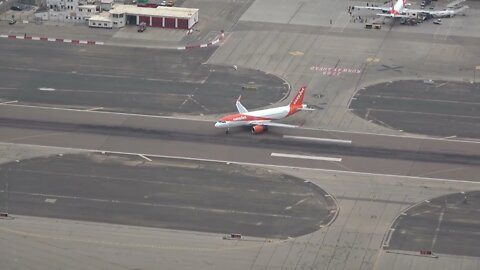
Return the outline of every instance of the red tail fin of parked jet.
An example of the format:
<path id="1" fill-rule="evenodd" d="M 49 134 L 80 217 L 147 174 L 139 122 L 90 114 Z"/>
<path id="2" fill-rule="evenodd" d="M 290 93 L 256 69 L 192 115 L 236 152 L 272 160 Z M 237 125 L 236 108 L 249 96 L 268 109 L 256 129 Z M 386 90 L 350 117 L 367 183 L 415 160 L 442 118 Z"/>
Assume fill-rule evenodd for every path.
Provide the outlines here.
<path id="1" fill-rule="evenodd" d="M 255 111 L 248 111 L 240 102 L 240 98 L 237 100 L 236 105 L 239 112 L 238 114 L 230 115 L 223 117 L 218 121 L 216 122 L 215 127 L 220 128 L 227 128 L 226 133 L 228 133 L 230 127 L 246 126 L 250 126 L 252 133 L 260 133 L 266 130 L 269 126 L 286 127 L 293 128 L 297 126 L 273 122 L 271 120 L 278 120 L 289 116 L 301 110 L 314 110 L 307 107 L 303 102 L 306 90 L 306 86 L 302 86 L 298 91 L 289 105 L 261 110 Z"/>

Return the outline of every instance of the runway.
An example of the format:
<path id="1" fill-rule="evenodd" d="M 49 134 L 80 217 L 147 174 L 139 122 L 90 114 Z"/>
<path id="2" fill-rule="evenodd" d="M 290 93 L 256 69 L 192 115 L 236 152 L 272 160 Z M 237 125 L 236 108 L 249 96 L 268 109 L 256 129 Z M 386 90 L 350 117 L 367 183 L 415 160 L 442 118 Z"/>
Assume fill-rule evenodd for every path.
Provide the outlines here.
<path id="1" fill-rule="evenodd" d="M 252 136 L 247 129 L 237 129 L 227 136 L 223 130 L 213 128 L 213 122 L 169 118 L 84 111 L 62 111 L 40 108 L 27 108 L 20 106 L 2 105 L 0 109 L 0 141 L 8 142 L 63 147 L 120 153 L 130 153 L 158 157 L 174 157 L 184 159 L 203 160 L 249 164 L 261 164 L 288 167 L 298 167 L 338 171 L 351 171 L 364 173 L 472 181 L 476 181 L 480 166 L 480 143 L 473 141 L 459 141 L 448 139 L 433 139 L 417 137 L 402 137 L 355 133 L 302 129 L 290 129 L 272 128 L 266 133 Z"/>

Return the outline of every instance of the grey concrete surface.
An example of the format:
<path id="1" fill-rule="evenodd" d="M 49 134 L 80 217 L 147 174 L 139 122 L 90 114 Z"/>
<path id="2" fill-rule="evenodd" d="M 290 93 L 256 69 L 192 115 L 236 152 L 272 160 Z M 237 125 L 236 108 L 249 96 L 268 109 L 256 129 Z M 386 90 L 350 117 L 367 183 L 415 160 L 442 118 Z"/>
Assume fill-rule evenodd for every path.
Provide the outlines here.
<path id="1" fill-rule="evenodd" d="M 393 219 L 409 206 L 418 202 L 445 194 L 478 189 L 478 184 L 461 182 L 434 181 L 427 179 L 410 179 L 402 177 L 363 175 L 348 172 L 334 173 L 294 169 L 277 171 L 308 180 L 335 194 L 341 210 L 336 220 L 332 225 L 310 234 L 285 241 L 275 241 L 271 242 L 256 238 L 247 238 L 243 241 L 221 241 L 222 235 L 94 223 L 18 216 L 11 220 L 0 220 L 0 236 L 9 243 L 8 247 L 4 245 L 0 246 L 0 256 L 4 266 L 10 269 L 23 269 L 27 268 L 50 269 L 54 263 L 57 268 L 82 269 L 117 269 L 121 267 L 129 269 L 175 269 L 328 269 L 430 269 L 437 266 L 441 269 L 452 269 L 456 264 L 461 269 L 478 269 L 478 259 L 470 257 L 451 257 L 441 256 L 438 260 L 411 256 L 399 255 L 392 260 L 392 254 L 379 253 L 384 236 Z M 49 260 L 53 255 L 57 259 Z"/>
<path id="2" fill-rule="evenodd" d="M 372 123 L 368 123 L 351 113 L 348 109 L 351 99 L 355 92 L 364 87 L 379 82 L 385 82 L 408 79 L 449 80 L 470 82 L 474 80 L 474 71 L 480 61 L 476 35 L 478 28 L 470 35 L 455 36 L 455 32 L 445 33 L 444 38 L 439 39 L 437 35 L 424 25 L 415 27 L 423 32 L 400 31 L 401 27 L 396 26 L 378 31 L 371 31 L 355 27 L 346 27 L 342 28 L 265 22 L 272 17 L 268 17 L 263 21 L 258 17 L 241 20 L 236 26 L 234 31 L 228 37 L 228 41 L 216 50 L 208 62 L 234 64 L 246 67 L 254 67 L 285 78 L 294 88 L 299 85 L 308 85 L 308 91 L 305 102 L 322 108 L 307 118 L 295 116 L 303 121 L 305 126 L 342 130 L 354 130 L 375 133 L 400 134 L 398 130 L 382 127 Z M 474 16 L 453 18 L 459 26 L 473 25 L 464 20 L 478 18 Z M 273 1 L 257 1 L 244 16 L 254 12 L 255 4 L 273 7 Z M 334 6 L 323 5 L 321 9 L 310 9 L 320 12 L 339 12 Z M 303 5 L 296 17 L 302 17 Z M 309 2 L 304 6 L 319 4 Z"/>
<path id="3" fill-rule="evenodd" d="M 155 117 L 80 111 L 64 111 L 60 116 L 57 110 L 3 105 L 1 109 L 3 117 L 0 122 L 0 140 L 4 142 L 66 147 L 104 151 L 139 153 L 147 155 L 202 159 L 294 167 L 300 167 L 368 173 L 387 174 L 477 181 L 480 147 L 478 142 L 390 136 L 379 136 L 371 134 L 342 133 L 304 129 L 272 129 L 268 132 L 257 136 L 251 135 L 248 129 L 240 129 L 227 136 L 222 129 L 215 129 L 212 122 Z M 321 142 L 301 139 L 305 137 L 322 138 L 340 138 L 352 143 Z M 276 157 L 273 153 L 301 155 L 299 157 Z M 310 159 L 313 157 L 340 158 L 334 161 Z M 294 136 L 289 138 L 283 135 Z M 37 111 L 33 116 L 32 111 Z"/>
<path id="4" fill-rule="evenodd" d="M 0 193 L 0 200 L 12 215 L 26 215 L 142 226 L 220 233 L 239 233 L 243 235 L 267 238 L 281 238 L 294 237 L 310 233 L 331 222 L 335 216 L 337 208 L 332 198 L 318 187 L 301 179 L 271 172 L 259 168 L 249 169 L 241 166 L 160 159 L 147 160 L 139 156 L 90 154 L 80 155 L 59 155 L 43 158 L 26 159 L 0 166 L 0 186 L 4 187 Z"/>
<path id="5" fill-rule="evenodd" d="M 427 250 L 431 251 L 435 254 L 446 254 L 476 257 L 480 257 L 480 250 L 478 249 L 479 237 L 478 233 L 480 221 L 479 209 L 480 201 L 480 192 L 476 191 L 460 192 L 430 199 L 411 208 L 406 211 L 396 219 L 391 228 L 391 237 L 388 242 L 386 249 L 411 251 L 415 254 L 419 255 L 419 250 Z"/>
<path id="6" fill-rule="evenodd" d="M 412 133 L 419 133 L 429 135 L 449 137 L 447 136 L 480 138 L 480 83 L 435 81 L 394 81 L 370 86 L 360 90 L 356 93 L 350 106 L 354 113 L 361 117 L 378 124 Z"/>
<path id="7" fill-rule="evenodd" d="M 104 110 L 162 115 L 175 113 L 194 114 L 207 114 L 236 111 L 235 102 L 240 94 L 246 107 L 253 108 L 269 105 L 285 97 L 290 90 L 279 77 L 256 70 L 240 68 L 236 70 L 229 66 L 203 64 L 213 52 L 212 48 L 182 52 L 178 51 L 124 48 L 94 47 L 78 47 L 62 44 L 37 43 L 18 41 L 0 40 L 0 48 L 4 53 L 0 60 L 0 79 L 2 83 L 0 90 L 0 101 L 15 101 L 19 103 Z M 254 90 L 245 90 L 244 86 L 254 87 Z M 68 57 L 69 61 L 65 61 L 64 57 Z"/>
<path id="8" fill-rule="evenodd" d="M 380 164 L 380 160 L 363 160 L 362 166 L 380 165 L 388 172 L 396 170 L 416 174 L 417 177 L 400 177 L 349 172 L 353 168 L 347 166 L 343 171 L 304 170 L 290 167 L 284 171 L 317 184 L 335 196 L 339 202 L 340 212 L 333 224 L 314 233 L 283 242 L 220 241 L 221 235 L 202 234 L 121 226 L 21 217 L 1 223 L 0 236 L 9 242 L 9 247 L 1 246 L 0 258 L 6 267 L 14 269 L 34 268 L 39 269 L 63 268 L 70 269 L 117 269 L 121 267 L 136 269 L 213 269 L 480 269 L 479 259 L 475 257 L 444 255 L 437 259 L 433 259 L 401 254 L 384 253 L 381 248 L 385 234 L 395 218 L 413 204 L 442 195 L 478 189 L 478 183 L 453 180 L 464 173 L 461 167 L 392 162 Z M 255 15 L 234 25 L 221 46 L 209 59 L 208 63 L 259 69 L 283 77 L 295 88 L 301 85 L 308 85 L 307 103 L 324 108 L 309 115 L 296 115 L 285 122 L 300 123 L 307 127 L 389 134 L 402 134 L 397 130 L 383 127 L 363 120 L 348 110 L 351 98 L 357 90 L 372 84 L 403 79 L 473 81 L 475 67 L 480 63 L 478 41 L 478 2 L 468 1 L 472 8 L 467 16 L 444 21 L 442 28 L 428 23 L 415 27 L 384 26 L 380 31 L 363 30 L 364 24 L 350 22 L 344 15 L 347 6 L 358 2 L 336 2 L 331 5 L 322 1 L 298 2 L 295 11 L 285 10 L 275 1 L 263 1 L 257 0 L 245 14 Z M 3 129 L 1 133 L 8 141 L 55 143 L 84 148 L 89 137 L 45 131 L 23 132 L 19 138 L 18 130 Z M 90 144 L 98 148 L 123 145 L 124 149 L 135 151 L 150 151 L 156 140 L 136 145 L 105 135 Z M 361 145 L 399 145 L 396 139 L 375 136 L 366 141 L 361 140 Z M 429 139 L 428 150 L 452 146 L 441 139 L 432 145 Z M 262 3 L 267 11 L 280 10 L 269 17 L 263 16 L 255 9 Z M 223 159 L 231 159 L 234 155 L 230 146 L 221 149 Z M 256 159 L 256 149 L 245 149 L 246 160 Z M 113 118 L 112 123 L 132 123 L 138 119 Z M 423 149 L 419 138 L 415 143 L 406 145 L 407 149 Z M 195 148 L 194 144 L 182 142 L 184 147 L 189 147 L 200 152 L 207 148 Z M 478 174 L 475 167 L 468 179 L 476 179 Z M 473 147 L 469 149 L 452 147 L 461 152 L 474 151 Z M 402 68 L 381 70 L 383 65 Z M 273 19 L 289 23 L 265 23 Z M 332 72 L 335 68 L 342 68 L 342 73 Z M 427 180 L 417 176 L 434 176 Z M 449 179 L 438 179 L 439 174 Z M 54 264 L 50 258 L 56 254 Z M 330 26 L 329 17 L 334 17 Z M 35 110 L 25 114 L 35 114 Z M 181 130 L 187 127 L 175 127 Z"/>
<path id="9" fill-rule="evenodd" d="M 15 162 L 26 159 L 41 157 L 47 157 L 61 154 L 72 153 L 81 153 L 85 151 L 69 149 L 68 152 L 65 148 L 37 147 L 31 145 L 25 146 L 14 144 L 0 144 L 0 164 Z"/>

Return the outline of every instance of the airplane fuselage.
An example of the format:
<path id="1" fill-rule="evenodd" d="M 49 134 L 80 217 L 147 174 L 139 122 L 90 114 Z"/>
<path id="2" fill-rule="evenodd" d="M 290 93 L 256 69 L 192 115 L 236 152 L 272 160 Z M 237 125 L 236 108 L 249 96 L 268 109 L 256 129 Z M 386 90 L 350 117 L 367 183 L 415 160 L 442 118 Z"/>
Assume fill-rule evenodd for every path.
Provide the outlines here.
<path id="1" fill-rule="evenodd" d="M 253 121 L 265 121 L 278 120 L 284 118 L 297 112 L 299 109 L 304 107 L 303 105 L 297 108 L 293 108 L 288 105 L 279 107 L 260 110 L 248 112 L 243 114 L 235 114 L 226 116 L 220 119 L 214 126 L 220 128 L 225 128 L 243 126 L 251 125 L 250 123 Z"/>
<path id="2" fill-rule="evenodd" d="M 232 127 L 247 126 L 251 128 L 252 133 L 257 134 L 262 132 L 271 126 L 291 128 L 294 128 L 298 126 L 274 122 L 274 120 L 278 120 L 289 116 L 301 110 L 313 110 L 305 104 L 303 104 L 304 94 L 305 96 L 306 86 L 302 86 L 298 91 L 289 105 L 253 111 L 248 111 L 240 102 L 240 96 L 236 103 L 237 109 L 239 113 L 226 116 L 219 119 L 215 124 L 215 128 L 227 128 L 226 133 L 228 133 L 228 129 Z"/>

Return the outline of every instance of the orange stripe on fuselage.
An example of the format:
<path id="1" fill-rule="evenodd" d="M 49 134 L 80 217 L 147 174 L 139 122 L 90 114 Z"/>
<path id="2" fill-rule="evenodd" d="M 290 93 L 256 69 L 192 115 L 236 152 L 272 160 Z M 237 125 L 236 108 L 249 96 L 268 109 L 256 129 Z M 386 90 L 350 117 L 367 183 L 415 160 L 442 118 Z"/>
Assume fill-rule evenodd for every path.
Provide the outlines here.
<path id="1" fill-rule="evenodd" d="M 229 115 L 224 117 L 219 120 L 222 121 L 230 122 L 235 121 L 248 121 L 269 120 L 273 120 L 272 118 L 264 117 L 253 116 L 249 115 L 241 114 L 235 114 L 233 115 Z"/>

